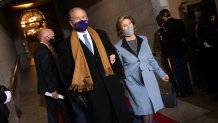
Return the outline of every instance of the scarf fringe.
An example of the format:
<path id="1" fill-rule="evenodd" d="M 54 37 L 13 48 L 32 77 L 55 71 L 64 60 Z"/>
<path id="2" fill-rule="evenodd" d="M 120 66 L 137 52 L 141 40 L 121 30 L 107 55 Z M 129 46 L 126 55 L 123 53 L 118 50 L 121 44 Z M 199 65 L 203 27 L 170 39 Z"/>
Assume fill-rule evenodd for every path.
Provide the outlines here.
<path id="1" fill-rule="evenodd" d="M 89 91 L 93 90 L 93 84 L 91 85 L 86 86 L 82 86 L 78 84 L 73 84 L 67 89 L 72 91 L 79 92 Z"/>
<path id="2" fill-rule="evenodd" d="M 75 67 L 71 84 L 71 86 L 67 89 L 80 92 L 93 90 L 93 82 L 87 62 L 82 48 L 76 31 L 74 31 L 76 30 L 72 31 L 71 40 L 71 44 L 73 57 L 75 62 Z M 87 29 L 93 39 L 93 42 L 96 44 L 97 50 L 99 53 L 102 64 L 105 71 L 105 76 L 115 75 L 114 74 L 114 73 L 107 55 L 106 51 L 102 42 L 97 32 L 93 29 L 89 27 Z"/>
<path id="3" fill-rule="evenodd" d="M 114 73 L 112 69 L 113 68 L 109 68 L 105 69 L 105 76 L 115 75 L 114 74 Z"/>

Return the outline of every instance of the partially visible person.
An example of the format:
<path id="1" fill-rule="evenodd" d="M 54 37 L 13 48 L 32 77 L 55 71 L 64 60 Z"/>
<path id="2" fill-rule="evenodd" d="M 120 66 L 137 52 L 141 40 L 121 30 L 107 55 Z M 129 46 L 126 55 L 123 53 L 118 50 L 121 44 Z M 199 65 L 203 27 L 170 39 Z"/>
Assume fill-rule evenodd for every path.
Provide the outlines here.
<path id="1" fill-rule="evenodd" d="M 167 74 L 161 69 L 153 56 L 146 36 L 138 35 L 134 33 L 135 23 L 134 19 L 131 16 L 125 15 L 119 17 L 116 24 L 117 32 L 121 39 L 115 46 L 116 49 L 123 65 L 124 66 L 125 76 L 124 82 L 127 88 L 128 96 L 133 110 L 135 115 L 143 117 L 143 123 L 152 123 L 153 115 L 155 113 L 164 107 L 161 97 L 159 87 L 154 72 L 164 81 L 168 81 L 169 78 Z"/>
<path id="2" fill-rule="evenodd" d="M 217 60 L 213 58 L 215 57 L 217 53 L 217 49 L 218 33 L 218 21 L 217 17 L 216 8 L 214 9 L 212 9 L 212 3 L 211 5 L 209 1 L 206 2 L 205 0 L 206 3 L 199 7 L 199 9 L 195 9 L 195 16 L 197 21 L 195 28 L 195 35 L 197 50 L 200 54 L 200 60 L 202 63 L 201 65 L 203 69 L 204 78 L 203 79 L 207 82 L 208 90 L 208 91 L 213 92 L 217 92 L 218 88 L 218 83 L 213 80 L 216 79 L 216 75 L 213 71 L 213 68 L 217 68 Z"/>
<path id="3" fill-rule="evenodd" d="M 61 99 L 60 95 L 64 96 L 64 87 L 61 83 L 60 77 L 58 73 L 58 70 L 56 65 L 56 61 L 57 55 L 54 50 L 50 43 L 54 38 L 54 34 L 53 30 L 46 28 L 42 28 L 38 33 L 38 37 L 40 41 L 40 43 L 36 49 L 34 53 L 34 57 L 35 65 L 37 73 L 38 85 L 38 93 L 44 96 L 45 98 L 47 109 L 48 123 L 58 123 L 59 121 L 59 114 L 60 112 L 62 117 L 63 115 L 63 119 L 64 123 L 72 123 L 73 121 L 72 117 L 68 111 L 66 104 L 64 100 L 65 99 Z M 47 93 L 49 94 L 50 93 L 52 95 L 47 95 Z"/>
<path id="4" fill-rule="evenodd" d="M 200 39 L 201 35 L 200 37 L 201 33 L 202 32 L 198 29 L 201 29 L 201 27 L 199 27 L 200 22 L 202 13 L 201 7 L 199 6 L 198 6 L 194 8 L 194 13 L 193 11 L 194 15 L 194 22 L 193 26 L 194 24 L 193 33 L 193 40 L 192 38 L 193 42 L 193 47 L 197 53 L 198 51 L 199 53 L 199 50 L 201 46 L 200 47 L 201 44 Z"/>
<path id="5" fill-rule="evenodd" d="M 196 44 L 198 50 L 197 50 L 200 55 L 199 61 L 200 61 L 203 73 L 202 80 L 206 82 L 207 84 L 207 91 L 210 92 L 215 93 L 213 92 L 218 92 L 218 83 L 215 81 L 214 81 L 216 78 L 216 72 L 212 72 L 217 68 L 217 64 L 218 60 L 215 57 L 217 56 L 217 52 L 218 32 L 218 19 L 216 5 L 214 0 L 202 0 L 201 2 L 201 6 L 199 6 L 197 10 L 194 11 L 195 15 L 195 18 L 198 18 L 197 28 L 195 30 L 196 37 L 195 38 L 197 43 Z M 218 95 L 213 99 L 216 101 L 218 101 Z M 199 13 L 200 14 L 197 14 L 195 13 Z"/>
<path id="6" fill-rule="evenodd" d="M 1 85 L 0 86 L 0 122 L 3 123 L 8 123 L 8 119 L 9 113 L 10 113 L 8 108 L 7 108 L 6 104 L 11 101 L 12 96 L 10 91 L 5 86 Z"/>
<path id="7" fill-rule="evenodd" d="M 80 107 L 85 115 L 85 119 L 87 123 L 131 123 L 132 119 L 129 111 L 124 99 L 124 92 L 122 86 L 120 82 L 120 78 L 124 74 L 122 66 L 114 48 L 109 39 L 105 31 L 96 29 L 89 27 L 88 18 L 86 13 L 84 9 L 75 7 L 77 8 L 72 8 L 69 12 L 69 23 L 72 28 L 72 32 L 70 36 L 60 44 L 58 52 L 60 69 L 65 83 L 70 93 L 72 98 L 77 106 Z"/>
<path id="8" fill-rule="evenodd" d="M 162 9 L 159 14 L 159 15 L 164 21 L 164 23 L 162 25 L 162 29 L 163 31 L 161 32 L 164 37 L 163 48 L 163 52 L 169 60 L 168 60 L 171 66 L 171 68 L 175 76 L 176 82 L 177 80 L 179 91 L 179 95 L 177 96 L 184 97 L 185 97 L 192 94 L 193 93 L 192 88 L 191 82 L 189 74 L 188 66 L 188 52 L 187 47 L 185 43 L 185 40 L 187 35 L 185 26 L 182 20 L 178 19 L 174 19 L 171 15 L 170 11 L 167 9 Z"/>
<path id="9" fill-rule="evenodd" d="M 166 40 L 166 36 L 164 35 L 167 33 L 164 33 L 165 31 L 163 27 L 161 26 L 164 24 L 164 20 L 159 17 L 161 16 L 157 15 L 156 19 L 157 23 L 160 28 L 158 30 L 155 34 L 154 42 L 153 47 L 153 52 L 156 53 L 160 52 L 161 58 L 161 63 L 163 64 L 161 64 L 168 75 L 169 76 L 169 80 L 177 94 L 178 95 L 179 95 L 179 91 L 178 84 L 175 78 L 175 76 L 172 70 L 171 65 L 171 64 L 168 57 L 166 55 L 164 49 L 165 51 L 164 47 L 164 43 L 165 41 L 163 40 Z"/>

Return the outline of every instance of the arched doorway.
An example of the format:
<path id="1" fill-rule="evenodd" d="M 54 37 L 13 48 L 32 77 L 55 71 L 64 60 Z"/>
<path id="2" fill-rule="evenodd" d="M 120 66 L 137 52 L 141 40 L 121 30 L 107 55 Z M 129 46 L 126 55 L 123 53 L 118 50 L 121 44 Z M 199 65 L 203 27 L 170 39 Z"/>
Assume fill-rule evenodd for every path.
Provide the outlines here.
<path id="1" fill-rule="evenodd" d="M 32 58 L 31 55 L 34 51 L 39 42 L 38 41 L 36 33 L 40 28 L 45 27 L 46 27 L 46 23 L 44 15 L 39 11 L 35 9 L 30 9 L 23 12 L 20 17 L 20 25 L 22 29 L 23 35 L 23 39 L 22 44 L 24 48 L 25 52 L 26 53 L 28 58 L 30 59 Z"/>
<path id="2" fill-rule="evenodd" d="M 29 9 L 31 10 L 27 10 L 22 13 L 21 17 L 21 21 L 20 23 L 24 33 L 24 36 L 28 37 L 29 36 L 34 36 L 34 35 L 39 28 L 46 26 L 46 23 L 44 15 L 39 11 L 35 9 Z"/>

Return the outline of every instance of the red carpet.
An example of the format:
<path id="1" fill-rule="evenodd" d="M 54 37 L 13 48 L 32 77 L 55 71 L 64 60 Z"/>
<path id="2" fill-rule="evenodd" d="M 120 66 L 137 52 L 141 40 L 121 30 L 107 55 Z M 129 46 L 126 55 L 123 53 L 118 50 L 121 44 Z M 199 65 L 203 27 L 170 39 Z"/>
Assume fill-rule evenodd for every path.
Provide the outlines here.
<path id="1" fill-rule="evenodd" d="M 154 123 L 180 123 L 168 117 L 163 115 L 164 114 L 156 113 L 154 116 Z M 63 121 L 63 117 L 61 112 L 59 111 L 58 110 L 59 114 L 59 117 L 58 115 L 59 119 L 59 123 L 65 123 Z M 131 105 L 129 101 L 128 97 L 125 97 L 125 100 L 129 108 Z M 141 122 L 140 120 L 139 122 Z"/>
<path id="2" fill-rule="evenodd" d="M 154 116 L 154 122 L 157 123 L 180 123 L 168 117 L 163 115 L 164 114 L 156 113 Z M 129 108 L 131 105 L 129 101 L 128 97 L 125 96 L 125 100 Z"/>
<path id="3" fill-rule="evenodd" d="M 59 123 L 64 123 L 63 118 L 63 116 L 60 110 L 58 108 L 58 117 Z"/>
<path id="4" fill-rule="evenodd" d="M 170 118 L 159 113 L 156 113 L 154 116 L 154 120 L 159 123 L 180 123 Z"/>

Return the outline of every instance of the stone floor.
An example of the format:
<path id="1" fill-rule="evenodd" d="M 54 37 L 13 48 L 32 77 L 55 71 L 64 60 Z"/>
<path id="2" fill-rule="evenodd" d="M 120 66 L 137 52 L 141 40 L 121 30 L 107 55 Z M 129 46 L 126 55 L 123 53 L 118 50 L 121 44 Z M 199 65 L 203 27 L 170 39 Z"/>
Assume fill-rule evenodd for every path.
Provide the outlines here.
<path id="1" fill-rule="evenodd" d="M 218 123 L 218 102 L 213 101 L 213 97 L 214 98 L 216 94 L 211 93 L 207 93 L 204 89 L 200 89 L 196 87 L 194 87 L 194 94 L 191 96 L 184 98 L 178 98 L 178 106 L 175 108 L 166 108 L 161 110 L 160 113 L 171 118 L 179 122 L 180 123 Z M 16 102 L 19 112 L 19 123 L 47 123 L 47 116 L 44 102 L 43 98 L 38 95 L 36 91 L 37 84 L 36 81 L 36 73 L 35 69 L 34 64 L 32 61 L 30 69 L 22 70 L 18 76 L 18 80 L 19 92 L 18 94 L 20 98 L 18 102 Z"/>

